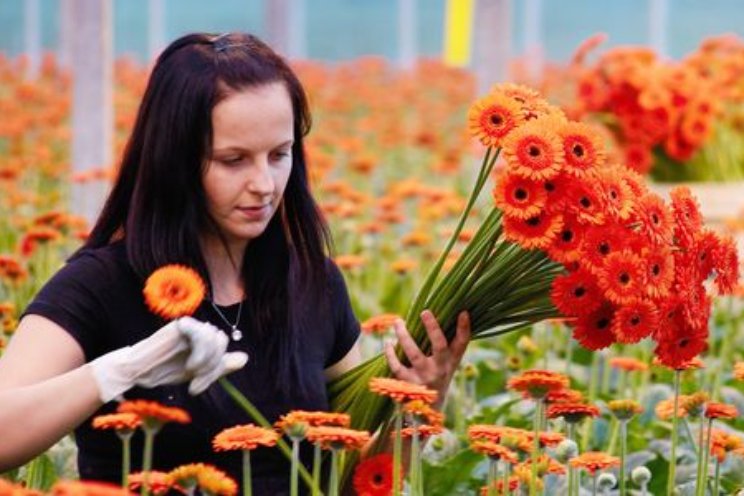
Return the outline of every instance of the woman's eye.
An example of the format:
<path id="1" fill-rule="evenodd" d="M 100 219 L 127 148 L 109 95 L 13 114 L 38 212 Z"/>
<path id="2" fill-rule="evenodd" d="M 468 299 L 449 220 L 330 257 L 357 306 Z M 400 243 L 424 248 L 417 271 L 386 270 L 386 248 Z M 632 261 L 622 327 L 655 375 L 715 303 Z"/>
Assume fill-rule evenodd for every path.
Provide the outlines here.
<path id="1" fill-rule="evenodd" d="M 227 157 L 219 160 L 225 164 L 229 165 L 233 165 L 241 162 L 243 157 L 237 156 L 233 157 Z"/>
<path id="2" fill-rule="evenodd" d="M 290 152 L 286 151 L 278 151 L 280 152 L 276 152 L 273 154 L 274 160 L 281 160 L 290 156 Z"/>

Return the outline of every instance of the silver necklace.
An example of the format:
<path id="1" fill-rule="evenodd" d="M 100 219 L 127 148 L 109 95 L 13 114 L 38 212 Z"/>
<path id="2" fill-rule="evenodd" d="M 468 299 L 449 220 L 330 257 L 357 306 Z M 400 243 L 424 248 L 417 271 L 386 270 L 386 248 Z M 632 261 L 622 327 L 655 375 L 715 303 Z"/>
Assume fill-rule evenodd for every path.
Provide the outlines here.
<path id="1" fill-rule="evenodd" d="M 232 340 L 237 342 L 241 340 L 243 336 L 243 332 L 237 327 L 239 323 L 242 310 L 243 302 L 242 298 L 238 307 L 237 316 L 235 322 L 231 324 L 230 322 L 214 302 L 214 300 L 210 298 L 210 302 L 212 306 L 217 313 L 222 319 L 231 329 L 229 334 Z"/>

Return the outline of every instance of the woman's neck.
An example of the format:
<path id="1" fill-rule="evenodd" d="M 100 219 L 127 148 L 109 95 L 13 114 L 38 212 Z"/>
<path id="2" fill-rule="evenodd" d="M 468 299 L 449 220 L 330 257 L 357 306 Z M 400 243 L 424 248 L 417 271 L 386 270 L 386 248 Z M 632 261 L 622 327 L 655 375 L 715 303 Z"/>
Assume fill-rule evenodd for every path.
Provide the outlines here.
<path id="1" fill-rule="evenodd" d="M 209 237 L 202 240 L 201 245 L 205 262 L 209 275 L 212 291 L 211 298 L 216 304 L 229 305 L 242 301 L 245 295 L 242 274 L 242 267 L 244 252 L 247 245 L 245 243 L 226 245 L 221 240 Z"/>

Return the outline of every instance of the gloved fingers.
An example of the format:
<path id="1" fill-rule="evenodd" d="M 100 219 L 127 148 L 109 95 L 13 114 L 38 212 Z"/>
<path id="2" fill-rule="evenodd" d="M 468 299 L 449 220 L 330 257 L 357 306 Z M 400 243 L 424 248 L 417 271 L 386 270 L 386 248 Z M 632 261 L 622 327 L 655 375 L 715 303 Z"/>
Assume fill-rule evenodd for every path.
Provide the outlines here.
<path id="1" fill-rule="evenodd" d="M 204 340 L 195 340 L 192 345 L 192 352 L 187 361 L 185 366 L 188 371 L 192 372 L 194 376 L 201 375 L 209 371 L 218 366 L 227 349 L 228 343 L 228 338 L 224 333 L 217 331 L 216 333 L 212 332 Z"/>
<path id="2" fill-rule="evenodd" d="M 218 365 L 204 374 L 196 376 L 189 384 L 189 393 L 192 395 L 197 395 L 201 393 L 209 387 L 214 382 L 224 375 L 231 373 L 245 366 L 248 360 L 248 355 L 243 352 L 231 352 L 223 355 Z"/>

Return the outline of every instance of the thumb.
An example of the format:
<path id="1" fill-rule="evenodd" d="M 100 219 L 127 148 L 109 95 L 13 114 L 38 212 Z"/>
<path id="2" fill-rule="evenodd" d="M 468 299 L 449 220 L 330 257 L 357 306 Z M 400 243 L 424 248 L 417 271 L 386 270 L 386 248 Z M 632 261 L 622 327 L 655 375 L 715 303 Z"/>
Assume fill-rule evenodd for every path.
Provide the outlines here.
<path id="1" fill-rule="evenodd" d="M 246 365 L 249 360 L 249 357 L 247 353 L 238 351 L 239 352 L 234 352 L 226 353 L 223 358 L 224 370 L 223 375 L 229 374 L 242 368 Z"/>
<path id="2" fill-rule="evenodd" d="M 244 352 L 231 352 L 224 355 L 219 366 L 214 368 L 207 373 L 196 376 L 191 382 L 188 389 L 191 395 L 197 395 L 204 391 L 214 382 L 223 376 L 231 373 L 244 367 L 248 360 L 248 354 Z"/>

